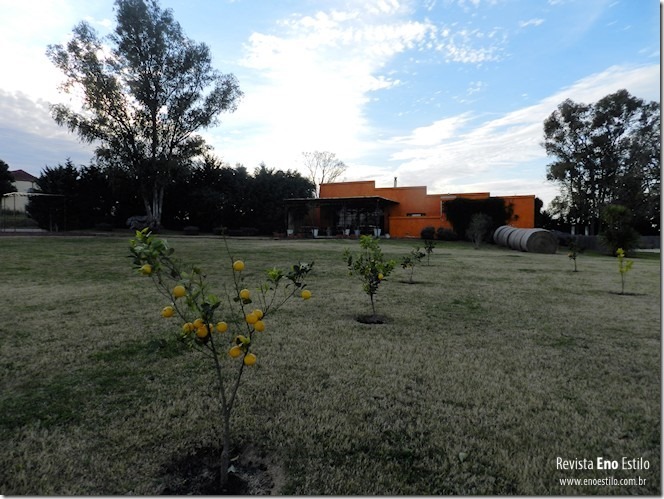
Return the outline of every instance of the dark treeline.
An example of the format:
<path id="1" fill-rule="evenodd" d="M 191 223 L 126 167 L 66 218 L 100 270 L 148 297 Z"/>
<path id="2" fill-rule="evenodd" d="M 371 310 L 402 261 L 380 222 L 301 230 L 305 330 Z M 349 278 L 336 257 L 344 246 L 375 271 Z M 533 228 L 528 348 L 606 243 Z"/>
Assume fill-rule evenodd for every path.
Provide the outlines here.
<path id="1" fill-rule="evenodd" d="M 208 157 L 206 160 L 170 179 L 164 194 L 163 228 L 177 230 L 193 225 L 206 233 L 222 227 L 231 230 L 250 228 L 261 234 L 286 231 L 284 199 L 295 197 L 313 197 L 315 185 L 297 172 L 271 169 L 262 163 L 251 175 L 244 166 L 231 167 Z M 41 227 L 48 230 L 69 230 L 105 227 L 125 228 L 128 217 L 147 213 L 138 184 L 124 171 L 92 165 L 77 167 L 69 160 L 63 165 L 44 168 L 37 183 L 37 192 L 52 195 L 31 197 L 27 209 Z"/>

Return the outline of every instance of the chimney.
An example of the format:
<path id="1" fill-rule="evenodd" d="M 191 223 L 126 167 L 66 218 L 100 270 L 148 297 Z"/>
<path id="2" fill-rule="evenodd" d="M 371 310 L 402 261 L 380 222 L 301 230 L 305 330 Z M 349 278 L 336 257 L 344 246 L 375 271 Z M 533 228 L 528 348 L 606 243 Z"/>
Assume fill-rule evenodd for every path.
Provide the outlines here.
<path id="1" fill-rule="evenodd" d="M 394 188 L 397 188 L 397 177 L 394 177 Z"/>

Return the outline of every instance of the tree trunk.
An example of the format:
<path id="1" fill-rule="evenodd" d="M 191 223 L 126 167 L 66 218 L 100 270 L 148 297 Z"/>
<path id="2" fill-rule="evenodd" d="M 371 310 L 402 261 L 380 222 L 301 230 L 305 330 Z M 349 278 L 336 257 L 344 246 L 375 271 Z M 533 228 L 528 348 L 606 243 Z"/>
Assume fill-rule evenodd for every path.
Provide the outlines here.
<path id="1" fill-rule="evenodd" d="M 164 192 L 164 187 L 156 185 L 153 187 L 152 198 L 152 209 L 151 218 L 157 228 L 161 226 Z"/>
<path id="2" fill-rule="evenodd" d="M 223 493 L 228 481 L 228 473 L 230 462 L 230 414 L 224 414 L 224 423 L 221 455 L 220 464 L 220 481 L 219 483 L 220 489 Z"/>

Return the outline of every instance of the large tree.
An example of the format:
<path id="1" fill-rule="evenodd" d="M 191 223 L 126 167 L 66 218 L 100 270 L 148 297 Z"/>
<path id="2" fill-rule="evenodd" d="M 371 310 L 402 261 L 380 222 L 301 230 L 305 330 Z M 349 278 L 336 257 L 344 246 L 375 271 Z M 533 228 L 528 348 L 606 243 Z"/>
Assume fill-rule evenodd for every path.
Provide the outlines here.
<path id="1" fill-rule="evenodd" d="M 567 98 L 544 122 L 544 139 L 543 146 L 554 161 L 548 165 L 547 179 L 558 184 L 561 192 L 552 204 L 555 211 L 572 224 L 587 228 L 594 235 L 599 231 L 602 209 L 611 204 L 620 204 L 629 208 L 634 215 L 637 226 L 644 232 L 659 230 L 660 197 L 660 117 L 659 104 L 655 102 L 646 102 L 629 94 L 626 90 L 620 90 L 590 105 L 576 103 Z"/>
<path id="2" fill-rule="evenodd" d="M 313 152 L 303 152 L 305 166 L 309 174 L 309 180 L 315 184 L 317 188 L 317 194 L 320 184 L 333 182 L 346 171 L 347 165 L 336 157 L 336 154 L 328 151 L 315 151 Z"/>
<path id="3" fill-rule="evenodd" d="M 84 141 L 97 144 L 96 155 L 102 164 L 126 169 L 139 183 L 146 212 L 156 225 L 160 224 L 165 189 L 175 171 L 189 167 L 193 158 L 202 154 L 208 148 L 198 132 L 217 123 L 219 114 L 224 111 L 234 112 L 241 93 L 234 75 L 224 75 L 212 68 L 209 48 L 186 37 L 170 9 L 161 9 L 157 0 L 115 0 L 117 25 L 113 33 L 101 39 L 87 22 L 80 22 L 73 30 L 73 38 L 65 45 L 49 45 L 46 55 L 66 76 L 62 89 L 66 92 L 79 92 L 83 100 L 81 109 L 77 110 L 61 104 L 52 106 L 52 115 L 56 122 L 76 132 Z"/>

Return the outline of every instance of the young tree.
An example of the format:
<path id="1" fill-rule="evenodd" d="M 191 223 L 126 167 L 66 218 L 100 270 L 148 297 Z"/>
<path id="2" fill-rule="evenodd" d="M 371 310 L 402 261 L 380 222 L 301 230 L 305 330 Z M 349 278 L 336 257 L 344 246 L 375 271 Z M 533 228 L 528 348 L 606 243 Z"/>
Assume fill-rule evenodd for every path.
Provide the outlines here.
<path id="1" fill-rule="evenodd" d="M 160 224 L 165 189 L 174 171 L 187 167 L 192 159 L 206 151 L 206 144 L 198 132 L 217 123 L 219 114 L 224 111 L 234 111 L 241 94 L 235 76 L 222 74 L 212 68 L 209 48 L 186 37 L 170 9 L 162 10 L 156 0 L 116 0 L 117 25 L 113 33 L 101 40 L 89 23 L 81 22 L 74 28 L 72 39 L 65 45 L 49 45 L 46 56 L 66 75 L 62 90 L 68 93 L 80 91 L 83 97 L 82 110 L 76 110 L 61 104 L 51 106 L 52 115 L 57 123 L 77 133 L 85 141 L 97 144 L 96 155 L 104 164 L 127 169 L 139 182 L 146 212 L 156 225 Z"/>
<path id="2" fill-rule="evenodd" d="M 196 266 L 189 268 L 173 256 L 175 251 L 165 240 L 157 239 L 146 229 L 136 232 L 136 237 L 130 241 L 130 255 L 133 260 L 134 267 L 139 274 L 151 277 L 156 289 L 169 301 L 160 314 L 167 319 L 180 317 L 180 339 L 212 361 L 213 368 L 210 374 L 199 373 L 201 380 L 210 383 L 218 397 L 221 420 L 222 447 L 220 454 L 220 490 L 225 491 L 230 469 L 232 416 L 245 367 L 251 367 L 257 363 L 255 344 L 267 327 L 267 318 L 275 313 L 291 299 L 298 295 L 304 300 L 311 299 L 312 293 L 306 287 L 305 279 L 312 269 L 313 262 L 309 264 L 300 262 L 292 266 L 289 273 L 275 267 L 266 271 L 266 279 L 252 299 L 252 291 L 245 287 L 243 272 L 245 268 L 244 261 L 233 258 L 227 246 L 228 254 L 232 263 L 232 281 L 223 294 L 212 293 L 206 274 Z M 210 425 L 219 425 L 218 421 L 212 420 Z"/>
<path id="3" fill-rule="evenodd" d="M 16 190 L 13 184 L 13 178 L 9 171 L 9 165 L 1 159 L 0 161 L 0 196 L 6 193 L 15 192 Z"/>
<path id="4" fill-rule="evenodd" d="M 333 182 L 346 171 L 347 165 L 342 161 L 337 158 L 335 153 L 324 151 L 316 151 L 312 152 L 306 152 L 302 153 L 304 157 L 304 163 L 309 173 L 309 179 L 316 185 L 316 189 L 317 196 L 320 184 Z"/>
<path id="5" fill-rule="evenodd" d="M 483 241 L 487 240 L 492 232 L 492 220 L 490 216 L 484 213 L 476 213 L 472 215 L 470 223 L 466 231 L 466 234 L 473 243 L 475 249 L 479 249 L 479 248 Z"/>
<path id="6" fill-rule="evenodd" d="M 594 235 L 600 229 L 601 213 L 604 206 L 615 203 L 622 204 L 631 209 L 640 219 L 639 225 L 655 230 L 659 225 L 660 157 L 660 118 L 659 103 L 647 102 L 632 96 L 625 90 L 620 90 L 590 105 L 576 103 L 567 99 L 544 122 L 544 147 L 548 155 L 553 157 L 555 161 L 548 165 L 547 179 L 557 183 L 562 191 L 554 204 L 562 216 L 573 223 L 588 227 Z"/>
<path id="7" fill-rule="evenodd" d="M 426 256 L 425 252 L 421 251 L 420 246 L 413 248 L 409 254 L 402 257 L 400 264 L 404 270 L 409 271 L 409 282 L 410 284 L 414 283 L 413 279 L 415 267 L 420 264 L 422 259 Z"/>
<path id="8" fill-rule="evenodd" d="M 378 239 L 368 235 L 362 235 L 359 242 L 360 250 L 357 254 L 352 254 L 347 247 L 344 251 L 344 258 L 346 261 L 350 276 L 354 276 L 361 281 L 363 290 L 370 298 L 372 312 L 372 316 L 366 320 L 369 322 L 379 322 L 375 306 L 375 296 L 377 293 L 380 285 L 389 275 L 396 265 L 396 261 L 392 260 L 386 260 L 379 245 Z"/>

